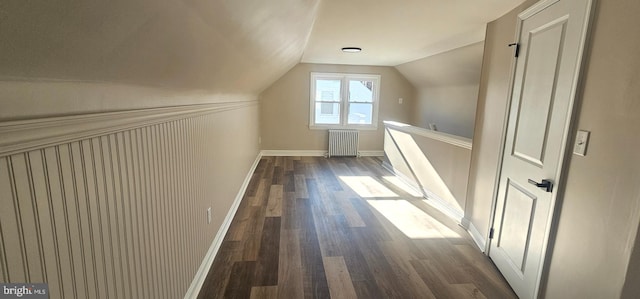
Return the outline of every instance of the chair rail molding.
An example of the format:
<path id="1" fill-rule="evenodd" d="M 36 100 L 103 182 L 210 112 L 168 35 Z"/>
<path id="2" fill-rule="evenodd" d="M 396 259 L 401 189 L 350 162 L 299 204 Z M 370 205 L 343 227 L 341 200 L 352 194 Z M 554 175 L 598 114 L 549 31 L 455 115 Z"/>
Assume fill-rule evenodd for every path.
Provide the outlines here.
<path id="1" fill-rule="evenodd" d="M 11 155 L 17 153 L 103 135 L 177 120 L 192 117 L 213 113 L 237 109 L 254 105 L 258 105 L 258 101 L 239 101 L 237 102 L 229 102 L 206 104 L 143 109 L 53 117 L 38 118 L 26 120 L 0 122 L 0 157 Z"/>

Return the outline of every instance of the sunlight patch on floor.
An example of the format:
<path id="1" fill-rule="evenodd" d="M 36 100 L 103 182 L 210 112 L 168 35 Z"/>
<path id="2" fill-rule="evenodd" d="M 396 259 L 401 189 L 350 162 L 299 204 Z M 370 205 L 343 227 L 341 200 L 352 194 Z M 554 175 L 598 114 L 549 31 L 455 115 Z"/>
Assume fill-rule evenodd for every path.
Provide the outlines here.
<path id="1" fill-rule="evenodd" d="M 373 178 L 369 176 L 338 176 L 344 183 L 361 197 L 363 198 L 382 197 L 398 197 L 398 195 Z"/>
<path id="2" fill-rule="evenodd" d="M 417 190 L 406 183 L 396 176 L 384 176 L 383 179 L 388 182 L 392 184 L 402 190 L 410 194 L 411 196 L 416 197 L 423 197 L 422 193 L 421 193 Z"/>
<path id="3" fill-rule="evenodd" d="M 406 200 L 367 200 L 368 203 L 393 224 L 408 237 L 412 239 L 443 238 L 460 238 L 461 236 Z"/>

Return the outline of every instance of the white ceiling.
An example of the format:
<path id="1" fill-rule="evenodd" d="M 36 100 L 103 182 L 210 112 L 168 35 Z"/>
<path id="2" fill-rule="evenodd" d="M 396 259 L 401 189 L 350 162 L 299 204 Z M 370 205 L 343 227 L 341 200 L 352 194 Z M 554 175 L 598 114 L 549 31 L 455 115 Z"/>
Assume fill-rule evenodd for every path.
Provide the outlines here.
<path id="1" fill-rule="evenodd" d="M 23 79 L 35 78 L 89 81 L 103 81 L 169 88 L 202 89 L 218 93 L 259 93 L 299 62 L 332 64 L 373 65 L 395 66 L 483 40 L 485 25 L 519 4 L 522 0 L 244 0 L 139 0 L 85 1 L 49 0 L 45 1 L 0 1 L 0 80 L 16 78 Z M 364 51 L 356 54 L 341 53 L 340 48 L 346 46 L 360 46 Z M 407 74 L 417 72 L 409 66 L 405 68 Z"/>
<path id="2" fill-rule="evenodd" d="M 395 68 L 417 88 L 426 88 L 436 86 L 452 86 L 475 85 L 479 84 L 484 48 L 484 42 L 480 42 L 438 54 L 396 66 Z"/>
<path id="3" fill-rule="evenodd" d="M 494 20 L 523 2 L 523 0 L 404 0 L 397 1 L 384 0 L 322 0 L 318 14 L 301 61 L 308 63 L 370 65 L 394 66 L 482 41 L 484 37 L 486 23 Z M 357 54 L 343 53 L 339 49 L 347 46 L 361 47 L 363 51 Z"/>
<path id="4" fill-rule="evenodd" d="M 0 79 L 58 79 L 74 81 L 88 81 L 111 82 L 176 89 L 199 89 L 226 94 L 259 93 L 299 62 L 316 16 L 320 0 L 247 0 L 237 1 L 215 0 L 131 0 L 85 1 L 52 0 L 40 1 L 0 1 Z"/>

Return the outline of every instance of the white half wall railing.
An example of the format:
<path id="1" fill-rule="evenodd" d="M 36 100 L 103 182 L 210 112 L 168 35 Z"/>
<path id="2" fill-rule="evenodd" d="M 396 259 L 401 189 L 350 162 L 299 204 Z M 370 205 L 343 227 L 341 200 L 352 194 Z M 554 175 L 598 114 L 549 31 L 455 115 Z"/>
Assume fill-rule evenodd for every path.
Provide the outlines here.
<path id="1" fill-rule="evenodd" d="M 384 142 L 385 160 L 384 165 L 415 188 L 421 191 L 430 203 L 459 222 L 463 222 L 472 144 L 470 139 L 396 122 L 385 121 L 385 131 Z"/>

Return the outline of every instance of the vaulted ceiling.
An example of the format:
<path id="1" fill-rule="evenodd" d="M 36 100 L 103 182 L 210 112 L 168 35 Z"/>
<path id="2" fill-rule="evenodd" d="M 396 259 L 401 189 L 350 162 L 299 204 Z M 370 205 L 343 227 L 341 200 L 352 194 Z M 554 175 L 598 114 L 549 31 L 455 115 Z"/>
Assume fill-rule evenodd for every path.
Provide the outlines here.
<path id="1" fill-rule="evenodd" d="M 87 1 L 49 0 L 45 1 L 0 1 L 0 80 L 47 79 L 81 81 L 102 81 L 171 88 L 202 89 L 223 93 L 259 93 L 299 62 L 379 65 L 396 65 L 483 40 L 485 24 L 519 4 L 522 0 L 486 0 L 480 3 L 476 0 L 269 0 L 133 0 Z M 345 46 L 359 46 L 364 50 L 357 54 L 341 53 L 340 48 Z"/>
<path id="2" fill-rule="evenodd" d="M 464 46 L 483 41 L 485 33 L 485 25 L 519 5 L 524 0 L 404 0 L 400 1 L 384 0 L 322 0 L 319 12 L 301 62 L 320 63 L 378 65 L 394 66 Z M 340 48 L 348 46 L 362 47 L 363 51 L 357 54 L 341 53 Z"/>

